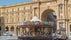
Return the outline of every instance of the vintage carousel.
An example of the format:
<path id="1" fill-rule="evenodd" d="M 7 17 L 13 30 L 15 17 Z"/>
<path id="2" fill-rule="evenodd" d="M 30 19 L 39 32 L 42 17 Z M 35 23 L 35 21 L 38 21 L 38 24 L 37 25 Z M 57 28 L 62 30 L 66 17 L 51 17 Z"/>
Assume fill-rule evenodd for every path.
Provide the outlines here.
<path id="1" fill-rule="evenodd" d="M 48 35 L 51 34 L 52 34 L 53 30 L 52 22 L 44 22 L 42 21 L 37 17 L 36 16 L 32 18 L 32 20 L 25 22 L 22 23 L 18 25 L 18 31 L 19 39 L 21 39 L 28 40 L 26 39 L 33 40 L 43 40 L 47 39 Z"/>

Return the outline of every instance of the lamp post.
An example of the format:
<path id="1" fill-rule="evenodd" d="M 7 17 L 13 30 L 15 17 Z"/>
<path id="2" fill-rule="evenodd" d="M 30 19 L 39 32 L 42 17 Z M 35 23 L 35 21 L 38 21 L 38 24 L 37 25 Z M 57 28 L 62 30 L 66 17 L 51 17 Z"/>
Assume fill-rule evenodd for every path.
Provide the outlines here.
<path id="1" fill-rule="evenodd" d="M 40 8 L 41 2 L 42 1 L 38 0 L 39 2 L 39 6 L 38 4 L 39 8 L 39 17 L 41 20 L 40 13 Z"/>
<path id="2" fill-rule="evenodd" d="M 62 14 L 62 9 L 63 3 L 61 3 L 63 2 L 59 3 L 60 13 L 59 15 L 60 17 L 61 20 L 63 15 Z"/>
<path id="3" fill-rule="evenodd" d="M 64 4 L 65 5 L 66 11 L 65 11 L 66 13 L 65 13 L 66 15 L 65 15 L 65 19 L 64 20 L 65 20 L 65 29 L 62 30 L 65 30 L 65 34 L 68 32 L 68 28 L 67 27 L 68 27 L 68 21 L 70 20 L 68 19 L 67 3 L 68 1 L 64 0 L 64 3 L 66 3 L 66 4 Z M 59 8 L 60 8 L 60 16 L 61 16 L 61 20 L 62 20 L 62 6 L 63 6 L 63 4 L 62 1 L 60 0 Z M 67 29 L 67 32 L 66 32 Z M 66 2 L 65 1 L 66 1 Z M 61 21 L 62 22 L 62 21 Z M 63 25 L 63 24 L 62 25 Z M 67 35 L 66 35 L 67 36 Z"/>
<path id="4" fill-rule="evenodd" d="M 59 7 L 60 11 L 59 16 L 61 21 L 63 19 L 62 9 L 63 5 L 62 0 L 60 0 Z M 63 21 L 60 22 L 59 27 L 60 33 L 61 35 L 61 31 L 64 30 L 63 27 Z"/>

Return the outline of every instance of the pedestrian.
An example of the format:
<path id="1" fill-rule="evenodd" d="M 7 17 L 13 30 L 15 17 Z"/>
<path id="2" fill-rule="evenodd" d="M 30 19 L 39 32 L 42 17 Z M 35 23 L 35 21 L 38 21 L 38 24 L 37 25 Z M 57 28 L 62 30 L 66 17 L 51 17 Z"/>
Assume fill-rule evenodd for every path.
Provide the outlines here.
<path id="1" fill-rule="evenodd" d="M 52 38 L 53 40 L 52 35 L 50 31 L 48 34 L 48 40 L 52 40 Z"/>

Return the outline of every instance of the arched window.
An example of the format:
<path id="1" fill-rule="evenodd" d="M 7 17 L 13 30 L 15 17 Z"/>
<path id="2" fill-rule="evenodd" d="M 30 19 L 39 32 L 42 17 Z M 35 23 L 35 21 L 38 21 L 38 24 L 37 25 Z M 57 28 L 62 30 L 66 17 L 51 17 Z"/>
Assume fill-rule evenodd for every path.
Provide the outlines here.
<path id="1" fill-rule="evenodd" d="M 12 26 L 11 29 L 11 31 L 14 31 L 14 26 Z"/>
<path id="2" fill-rule="evenodd" d="M 9 27 L 7 26 L 5 30 L 8 31 L 9 31 Z"/>

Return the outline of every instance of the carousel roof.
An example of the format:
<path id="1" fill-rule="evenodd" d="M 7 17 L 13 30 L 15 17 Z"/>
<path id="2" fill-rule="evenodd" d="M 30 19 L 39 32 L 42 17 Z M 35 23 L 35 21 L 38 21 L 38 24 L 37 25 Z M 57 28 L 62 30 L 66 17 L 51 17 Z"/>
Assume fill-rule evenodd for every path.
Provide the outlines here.
<path id="1" fill-rule="evenodd" d="M 22 24 L 22 22 L 18 25 L 21 26 L 45 26 L 49 25 L 49 22 L 42 22 L 38 17 L 34 16 L 30 21 L 23 22 Z"/>
<path id="2" fill-rule="evenodd" d="M 34 22 L 41 22 L 41 20 L 36 16 L 35 16 L 29 21 Z"/>

